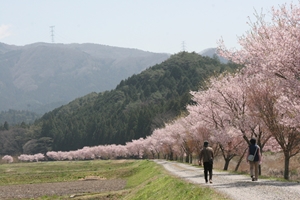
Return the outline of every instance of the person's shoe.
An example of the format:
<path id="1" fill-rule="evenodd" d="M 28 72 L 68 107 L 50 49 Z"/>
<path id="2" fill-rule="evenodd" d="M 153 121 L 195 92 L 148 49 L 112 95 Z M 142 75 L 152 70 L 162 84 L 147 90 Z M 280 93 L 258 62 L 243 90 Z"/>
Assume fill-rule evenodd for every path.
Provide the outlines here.
<path id="1" fill-rule="evenodd" d="M 208 181 L 212 184 L 213 183 L 212 180 Z"/>
<path id="2" fill-rule="evenodd" d="M 252 178 L 252 181 L 255 181 L 255 178 Z"/>

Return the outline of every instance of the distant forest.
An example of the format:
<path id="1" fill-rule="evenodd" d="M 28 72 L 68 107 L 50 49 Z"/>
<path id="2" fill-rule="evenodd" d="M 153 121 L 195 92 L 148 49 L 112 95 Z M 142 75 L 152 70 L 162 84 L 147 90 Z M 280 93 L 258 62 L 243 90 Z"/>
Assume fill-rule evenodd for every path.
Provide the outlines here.
<path id="1" fill-rule="evenodd" d="M 55 109 L 45 114 L 32 125 L 26 128 L 26 134 L 27 143 L 26 148 L 30 149 L 29 153 L 39 153 L 34 147 L 39 146 L 40 150 L 43 145 L 48 146 L 44 150 L 66 151 L 79 149 L 85 146 L 89 146 L 111 144 L 125 144 L 133 139 L 144 138 L 152 133 L 154 129 L 163 127 L 165 123 L 175 119 L 178 117 L 186 114 L 186 104 L 193 104 L 189 92 L 205 88 L 205 81 L 210 77 L 225 72 L 233 72 L 242 67 L 233 63 L 222 64 L 217 58 L 204 57 L 196 53 L 181 52 L 173 55 L 167 60 L 125 80 L 122 80 L 114 90 L 98 93 L 91 93 L 83 97 L 78 98 L 66 105 Z"/>

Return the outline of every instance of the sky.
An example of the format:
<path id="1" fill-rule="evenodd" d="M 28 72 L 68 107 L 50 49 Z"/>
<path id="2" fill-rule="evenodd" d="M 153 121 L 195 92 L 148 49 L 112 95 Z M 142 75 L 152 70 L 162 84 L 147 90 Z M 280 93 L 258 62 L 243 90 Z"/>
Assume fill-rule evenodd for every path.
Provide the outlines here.
<path id="1" fill-rule="evenodd" d="M 38 42 L 71 44 L 69 43 L 92 43 L 118 47 L 131 48 L 152 52 L 174 54 L 184 50 L 190 52 L 200 52 L 205 49 L 217 47 L 219 39 L 223 38 L 226 46 L 230 48 L 239 48 L 238 38 L 245 34 L 250 28 L 248 24 L 249 20 L 256 21 L 254 12 L 263 13 L 269 18 L 272 6 L 277 7 L 286 3 L 298 3 L 298 1 L 280 0 L 0 0 L 0 43 L 21 46 Z"/>

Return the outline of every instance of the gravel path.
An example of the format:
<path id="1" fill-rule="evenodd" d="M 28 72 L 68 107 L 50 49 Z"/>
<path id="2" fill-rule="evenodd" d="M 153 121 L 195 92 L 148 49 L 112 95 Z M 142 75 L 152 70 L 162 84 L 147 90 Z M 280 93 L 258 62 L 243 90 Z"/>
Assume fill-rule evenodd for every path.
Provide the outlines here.
<path id="1" fill-rule="evenodd" d="M 276 200 L 300 200 L 300 184 L 296 182 L 283 182 L 260 179 L 258 181 L 252 182 L 250 176 L 231 174 L 224 172 L 213 170 L 213 184 L 205 184 L 204 177 L 203 168 L 200 168 L 193 166 L 181 163 L 174 162 L 162 160 L 155 160 L 155 162 L 162 165 L 165 169 L 169 171 L 175 175 L 195 184 L 199 184 L 214 188 L 215 190 L 219 191 L 224 194 L 228 197 L 234 200 L 248 199 L 265 200 L 269 199 Z"/>

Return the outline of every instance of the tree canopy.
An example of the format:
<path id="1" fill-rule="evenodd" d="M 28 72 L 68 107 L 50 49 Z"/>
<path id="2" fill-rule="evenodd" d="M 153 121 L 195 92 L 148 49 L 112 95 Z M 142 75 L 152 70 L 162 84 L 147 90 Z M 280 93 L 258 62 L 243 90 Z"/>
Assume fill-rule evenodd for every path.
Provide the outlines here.
<path id="1" fill-rule="evenodd" d="M 165 123 L 177 117 L 186 112 L 186 105 L 191 103 L 191 97 L 189 93 L 192 90 L 198 90 L 199 87 L 203 86 L 208 77 L 222 73 L 226 71 L 233 71 L 241 66 L 232 63 L 226 64 L 221 64 L 218 60 L 207 57 L 203 57 L 196 53 L 181 52 L 173 55 L 167 60 L 162 63 L 149 68 L 137 75 L 133 75 L 127 79 L 120 82 L 118 86 L 113 90 L 100 93 L 93 93 L 77 99 L 46 114 L 34 124 L 41 129 L 36 136 L 37 138 L 44 137 L 49 137 L 53 139 L 53 150 L 69 150 L 81 148 L 85 146 L 89 146 L 109 144 L 124 144 L 129 141 L 150 135 L 156 128 L 163 127 Z"/>

